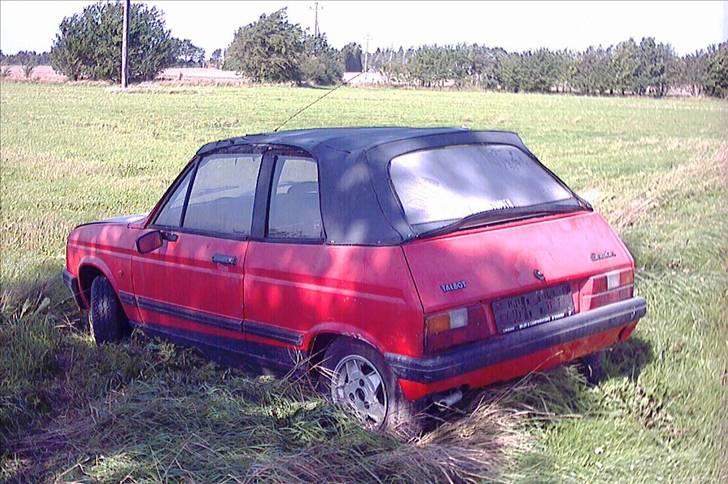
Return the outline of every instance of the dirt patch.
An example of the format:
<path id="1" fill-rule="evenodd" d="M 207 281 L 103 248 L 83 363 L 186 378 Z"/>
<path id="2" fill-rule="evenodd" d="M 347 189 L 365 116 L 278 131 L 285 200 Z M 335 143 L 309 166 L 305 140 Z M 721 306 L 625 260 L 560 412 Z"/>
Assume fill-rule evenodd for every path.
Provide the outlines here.
<path id="1" fill-rule="evenodd" d="M 249 84 L 248 80 L 235 72 L 211 68 L 167 68 L 160 73 L 151 84 L 160 84 L 164 85 L 170 83 L 192 85 L 228 85 Z M 40 65 L 35 67 L 30 76 L 26 77 L 22 65 L 3 65 L 2 69 L 3 77 L 8 80 L 23 81 L 47 82 L 51 83 L 68 82 L 68 78 L 64 75 L 55 71 L 50 65 Z M 103 80 L 103 84 L 108 83 Z"/>
<path id="2" fill-rule="evenodd" d="M 18 65 L 1 66 L 3 77 L 12 80 L 28 80 L 44 82 L 50 82 L 54 83 L 68 81 L 67 77 L 53 70 L 52 66 L 46 65 L 40 65 L 35 67 L 29 77 L 26 77 L 22 66 Z"/>

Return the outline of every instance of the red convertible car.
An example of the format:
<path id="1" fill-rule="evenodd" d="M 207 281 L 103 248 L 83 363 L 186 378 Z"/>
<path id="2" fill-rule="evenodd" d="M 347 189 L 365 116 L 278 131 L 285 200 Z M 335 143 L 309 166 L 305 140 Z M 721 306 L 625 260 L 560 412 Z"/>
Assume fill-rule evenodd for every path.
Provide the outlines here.
<path id="1" fill-rule="evenodd" d="M 324 384 L 334 402 L 347 405 L 372 428 L 392 429 L 412 423 L 415 410 L 426 401 L 455 402 L 464 389 L 480 387 L 591 355 L 629 337 L 646 310 L 645 299 L 633 296 L 634 262 L 626 247 L 601 216 L 538 161 L 515 133 L 445 128 L 336 128 L 301 130 L 243 136 L 207 144 L 200 149 L 151 212 L 145 215 L 114 218 L 79 226 L 68 236 L 65 280 L 81 309 L 89 309 L 92 332 L 98 344 L 119 340 L 135 327 L 183 344 L 198 346 L 210 355 L 236 365 L 270 369 L 309 364 L 325 375 Z"/>

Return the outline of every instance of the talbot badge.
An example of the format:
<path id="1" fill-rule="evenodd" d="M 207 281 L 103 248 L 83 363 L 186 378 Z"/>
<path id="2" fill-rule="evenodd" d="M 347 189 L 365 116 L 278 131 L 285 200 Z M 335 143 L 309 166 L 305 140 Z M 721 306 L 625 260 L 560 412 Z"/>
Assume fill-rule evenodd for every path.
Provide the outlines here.
<path id="1" fill-rule="evenodd" d="M 614 257 L 616 256 L 615 252 L 614 252 L 610 250 L 606 250 L 601 252 L 595 253 L 591 253 L 590 259 L 594 262 L 595 262 L 608 258 Z"/>
<path id="2" fill-rule="evenodd" d="M 466 287 L 466 281 L 462 280 L 450 283 L 440 285 L 441 290 L 445 293 L 453 291 L 465 289 Z"/>

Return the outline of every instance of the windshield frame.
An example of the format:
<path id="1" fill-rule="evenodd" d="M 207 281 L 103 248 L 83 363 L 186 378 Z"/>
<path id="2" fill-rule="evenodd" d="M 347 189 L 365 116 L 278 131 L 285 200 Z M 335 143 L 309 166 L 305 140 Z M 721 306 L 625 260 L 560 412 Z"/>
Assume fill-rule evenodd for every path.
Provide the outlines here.
<path id="1" fill-rule="evenodd" d="M 572 190 L 569 186 L 547 167 L 529 150 L 515 144 L 504 142 L 459 142 L 438 146 L 430 146 L 402 152 L 388 160 L 386 166 L 387 182 L 397 204 L 401 216 L 416 239 L 431 234 L 442 234 L 444 229 L 449 227 L 453 229 L 446 232 L 461 230 L 507 222 L 509 220 L 499 220 L 497 216 L 493 221 L 484 220 L 481 224 L 458 227 L 457 222 L 478 214 L 473 213 L 459 219 L 455 218 L 449 222 L 439 227 L 420 229 L 417 224 L 410 223 L 403 204 L 393 181 L 391 171 L 393 160 L 401 156 L 422 151 L 432 151 L 446 149 L 459 146 L 507 146 L 518 150 L 524 154 L 543 170 L 545 175 L 549 176 L 570 195 L 570 197 L 545 203 L 552 203 L 556 205 L 561 205 L 570 201 L 575 202 L 575 211 L 581 209 L 590 211 L 594 210 L 591 205 Z M 497 214 L 499 210 L 493 209 L 493 215 Z"/>

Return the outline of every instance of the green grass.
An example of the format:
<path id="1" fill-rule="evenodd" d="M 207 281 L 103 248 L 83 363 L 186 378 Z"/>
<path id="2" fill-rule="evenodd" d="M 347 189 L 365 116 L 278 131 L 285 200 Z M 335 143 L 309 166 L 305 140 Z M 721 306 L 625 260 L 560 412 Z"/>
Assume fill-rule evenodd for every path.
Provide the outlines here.
<path id="1" fill-rule="evenodd" d="M 447 475 L 515 481 L 726 481 L 726 390 L 728 370 L 728 205 L 728 103 L 713 100 L 612 98 L 343 88 L 292 121 L 286 128 L 355 125 L 461 126 L 517 130 L 530 148 L 571 186 L 589 197 L 620 233 L 638 259 L 637 291 L 648 299 L 649 311 L 630 340 L 608 354 L 608 379 L 596 388 L 586 388 L 574 368 L 562 368 L 476 396 L 484 402 L 471 415 L 455 418 L 418 442 L 405 443 L 359 429 L 310 391 L 306 382 L 253 376 L 208 364 L 194 353 L 136 335 L 130 344 L 95 348 L 59 281 L 66 235 L 78 223 L 107 216 L 148 211 L 199 145 L 212 140 L 273 129 L 289 115 L 323 92 L 317 89 L 205 87 L 140 89 L 128 94 L 97 86 L 47 85 L 3 82 L 0 86 L 1 207 L 0 278 L 0 479 L 111 481 L 180 480 L 206 481 L 309 480 L 445 480 Z"/>

